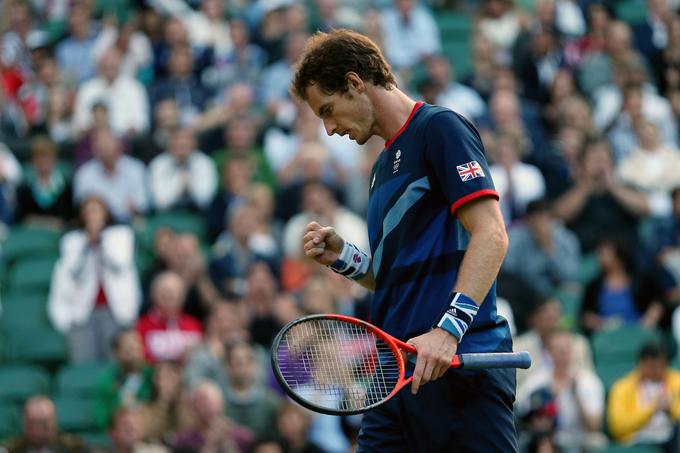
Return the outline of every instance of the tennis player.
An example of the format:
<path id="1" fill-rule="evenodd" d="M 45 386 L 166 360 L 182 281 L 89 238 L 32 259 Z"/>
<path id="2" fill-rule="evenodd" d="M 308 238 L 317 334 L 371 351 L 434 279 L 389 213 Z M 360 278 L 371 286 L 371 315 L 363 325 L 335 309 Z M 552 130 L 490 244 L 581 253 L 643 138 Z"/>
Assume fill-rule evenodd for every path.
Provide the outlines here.
<path id="1" fill-rule="evenodd" d="M 374 292 L 370 321 L 392 335 L 413 345 L 418 351 L 411 392 L 402 391 L 385 405 L 364 414 L 358 441 L 358 452 L 516 452 L 517 446 L 512 408 L 515 390 L 515 371 L 511 369 L 447 371 L 455 352 L 505 352 L 513 350 L 507 322 L 496 314 L 495 279 L 507 248 L 507 235 L 479 133 L 465 118 L 449 109 L 414 101 L 397 88 L 392 72 L 377 44 L 359 33 L 341 29 L 312 36 L 295 72 L 291 93 L 307 103 L 322 120 L 328 134 L 347 135 L 361 145 L 374 135 L 384 138 L 386 146 L 373 166 L 369 186 L 368 224 L 371 253 L 343 240 L 332 227 L 310 222 L 303 240 L 306 255 Z"/>

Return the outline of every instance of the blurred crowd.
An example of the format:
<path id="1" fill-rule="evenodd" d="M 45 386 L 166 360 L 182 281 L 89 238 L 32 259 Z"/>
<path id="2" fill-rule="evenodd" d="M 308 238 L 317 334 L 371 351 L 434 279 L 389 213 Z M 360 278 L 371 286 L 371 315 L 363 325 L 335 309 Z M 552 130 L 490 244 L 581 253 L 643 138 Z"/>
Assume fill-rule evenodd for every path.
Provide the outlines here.
<path id="1" fill-rule="evenodd" d="M 680 333 L 680 161 L 680 2 L 674 0 L 321 0 L 3 0 L 0 15 L 0 223 L 7 238 L 20 227 L 57 231 L 61 237 L 44 308 L 54 329 L 66 338 L 69 364 L 110 363 L 110 370 L 99 378 L 93 402 L 97 428 L 109 435 L 103 451 L 306 452 L 348 452 L 357 436 L 359 419 L 314 415 L 286 399 L 272 377 L 267 352 L 279 327 L 305 314 L 335 312 L 366 318 L 371 295 L 335 274 L 304 259 L 301 248 L 302 231 L 310 220 L 333 225 L 343 237 L 369 251 L 365 219 L 369 169 L 385 143 L 375 138 L 362 147 L 344 137 L 329 137 L 311 109 L 289 97 L 288 86 L 308 35 L 345 26 L 365 33 L 382 46 L 402 88 L 415 98 L 451 108 L 475 123 L 483 140 L 509 232 L 510 247 L 498 280 L 499 310 L 512 321 L 517 348 L 531 351 L 535 366 L 518 374 L 517 415 L 523 452 L 590 451 L 611 442 L 652 444 L 677 452 L 680 411 L 680 374 L 672 369 Z M 23 406 L 23 432 L 3 444 L 10 451 L 84 451 L 89 448 L 77 435 L 61 433 L 50 395 L 34 395 Z M 635 345 L 635 362 L 606 378 L 596 346 L 604 334 L 624 329 L 658 334 L 655 342 Z"/>

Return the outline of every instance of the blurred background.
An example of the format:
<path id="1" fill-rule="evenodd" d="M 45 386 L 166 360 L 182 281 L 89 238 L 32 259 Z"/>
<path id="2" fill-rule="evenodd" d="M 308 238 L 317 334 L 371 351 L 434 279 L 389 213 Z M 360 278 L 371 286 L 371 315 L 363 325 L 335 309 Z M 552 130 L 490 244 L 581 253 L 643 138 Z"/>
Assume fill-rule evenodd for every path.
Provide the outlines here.
<path id="1" fill-rule="evenodd" d="M 516 348 L 532 352 L 534 366 L 518 374 L 517 423 L 523 452 L 678 452 L 680 377 L 677 341 L 680 334 L 680 152 L 677 141 L 680 110 L 680 20 L 678 0 L 99 0 L 1 0 L 0 5 L 0 440 L 8 452 L 350 452 L 361 420 L 315 415 L 286 400 L 272 376 L 267 354 L 274 334 L 286 323 L 305 314 L 335 312 L 366 318 L 371 294 L 301 256 L 301 237 L 308 220 L 334 225 L 341 235 L 368 251 L 365 220 L 369 169 L 385 143 L 377 138 L 360 147 L 345 137 L 328 137 L 310 109 L 293 101 L 288 93 L 293 67 L 314 31 L 349 26 L 381 44 L 402 88 L 416 99 L 449 107 L 473 121 L 483 138 L 510 237 L 510 248 L 498 280 L 499 311 L 511 320 Z"/>

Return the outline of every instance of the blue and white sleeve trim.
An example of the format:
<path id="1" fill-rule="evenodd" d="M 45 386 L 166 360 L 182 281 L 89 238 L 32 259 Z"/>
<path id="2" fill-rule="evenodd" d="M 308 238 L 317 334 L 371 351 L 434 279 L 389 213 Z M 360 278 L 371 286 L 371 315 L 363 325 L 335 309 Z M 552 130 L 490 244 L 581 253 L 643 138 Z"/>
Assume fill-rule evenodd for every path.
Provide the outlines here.
<path id="1" fill-rule="evenodd" d="M 337 260 L 329 266 L 333 271 L 350 279 L 355 280 L 360 280 L 368 273 L 370 265 L 370 259 L 367 254 L 362 251 L 355 245 L 349 242 L 345 242 Z"/>
<path id="2" fill-rule="evenodd" d="M 436 325 L 450 333 L 460 342 L 465 333 L 470 326 L 479 309 L 476 303 L 469 297 L 461 293 L 452 292 L 450 298 L 449 305 L 444 313 Z"/>

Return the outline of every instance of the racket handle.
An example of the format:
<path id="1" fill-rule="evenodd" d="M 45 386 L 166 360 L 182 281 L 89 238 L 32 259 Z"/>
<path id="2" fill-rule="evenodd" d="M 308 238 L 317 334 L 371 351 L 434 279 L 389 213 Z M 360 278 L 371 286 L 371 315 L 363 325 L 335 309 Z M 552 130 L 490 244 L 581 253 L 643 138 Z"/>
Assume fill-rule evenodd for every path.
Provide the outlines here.
<path id="1" fill-rule="evenodd" d="M 467 353 L 461 354 L 454 358 L 452 366 L 458 368 L 473 369 L 496 368 L 515 368 L 528 369 L 531 365 L 531 357 L 527 351 L 520 352 L 500 353 Z M 457 365 L 455 362 L 459 362 Z"/>

